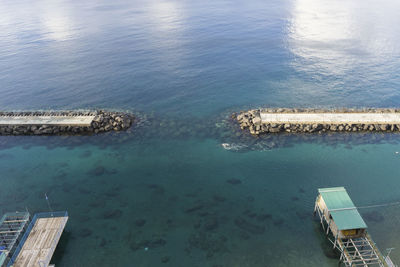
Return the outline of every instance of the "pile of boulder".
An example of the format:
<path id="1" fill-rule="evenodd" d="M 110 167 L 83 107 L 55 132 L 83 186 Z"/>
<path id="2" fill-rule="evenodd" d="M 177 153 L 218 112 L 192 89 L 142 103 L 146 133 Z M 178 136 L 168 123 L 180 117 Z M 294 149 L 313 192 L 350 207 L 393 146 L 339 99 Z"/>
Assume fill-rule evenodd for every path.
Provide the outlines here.
<path id="1" fill-rule="evenodd" d="M 86 126 L 45 124 L 20 124 L 0 125 L 0 135 L 65 135 L 88 134 L 94 134 L 112 131 L 120 131 L 128 129 L 132 124 L 134 120 L 134 115 L 127 113 L 106 111 L 102 110 L 95 111 L 47 111 L 25 112 L 0 112 L 0 120 L 2 116 L 7 117 L 27 117 L 28 122 L 30 117 L 50 116 L 49 117 L 69 116 L 73 117 L 78 116 L 90 116 L 94 117 L 90 125 Z"/>
<path id="2" fill-rule="evenodd" d="M 364 132 L 369 131 L 396 132 L 400 131 L 400 124 L 325 124 L 313 123 L 305 124 L 283 123 L 266 123 L 262 122 L 260 113 L 268 113 L 335 113 L 333 112 L 342 113 L 400 113 L 400 109 L 375 109 L 371 108 L 367 109 L 336 109 L 334 110 L 310 109 L 270 108 L 266 109 L 254 109 L 247 111 L 243 111 L 236 115 L 235 117 L 239 124 L 242 130 L 249 129 L 250 133 L 254 135 L 258 135 L 264 133 L 278 133 L 282 132 L 295 133 L 320 133 L 329 131 L 332 132 Z"/>
<path id="3" fill-rule="evenodd" d="M 134 118 L 132 114 L 117 112 L 113 112 L 99 111 L 97 115 L 94 118 L 88 130 L 95 133 L 112 131 L 119 131 L 128 129 L 132 125 Z"/>

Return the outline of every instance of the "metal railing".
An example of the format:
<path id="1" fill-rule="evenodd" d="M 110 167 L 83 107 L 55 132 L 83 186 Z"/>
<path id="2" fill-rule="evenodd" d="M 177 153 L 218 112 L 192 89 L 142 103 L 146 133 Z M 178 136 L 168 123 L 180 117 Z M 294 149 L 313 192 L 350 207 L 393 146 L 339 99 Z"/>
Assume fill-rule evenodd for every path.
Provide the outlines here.
<path id="1" fill-rule="evenodd" d="M 55 212 L 48 212 L 36 213 L 33 217 L 21 240 L 16 248 L 15 253 L 14 251 L 13 255 L 8 263 L 7 267 L 9 267 L 13 265 L 20 252 L 28 237 L 37 220 L 37 219 L 41 218 L 62 217 L 66 217 L 65 220 L 67 220 L 68 215 L 68 211 L 59 211 Z M 55 248 L 56 244 L 52 244 L 51 251 L 53 252 Z M 62 228 L 61 230 L 59 229 L 56 235 L 60 234 L 61 236 Z M 48 265 L 43 265 L 39 262 L 40 267 L 41 266 L 46 266 Z M 47 259 L 51 254 L 50 254 L 46 257 L 46 261 Z M 48 261 L 50 261 L 50 259 L 48 259 Z"/>

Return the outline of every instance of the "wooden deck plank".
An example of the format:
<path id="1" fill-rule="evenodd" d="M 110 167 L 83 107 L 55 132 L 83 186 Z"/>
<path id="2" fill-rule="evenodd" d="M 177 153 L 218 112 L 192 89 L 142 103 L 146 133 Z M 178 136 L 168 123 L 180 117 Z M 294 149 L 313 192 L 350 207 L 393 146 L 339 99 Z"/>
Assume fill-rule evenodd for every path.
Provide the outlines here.
<path id="1" fill-rule="evenodd" d="M 24 266 L 25 267 L 38 266 L 38 262 L 46 259 L 49 254 L 54 252 L 50 250 L 52 249 L 53 244 L 57 244 L 60 238 L 59 231 L 60 228 L 64 229 L 66 222 L 66 217 L 56 217 L 52 218 L 39 218 L 36 222 L 23 246 L 14 264 L 14 267 Z"/>

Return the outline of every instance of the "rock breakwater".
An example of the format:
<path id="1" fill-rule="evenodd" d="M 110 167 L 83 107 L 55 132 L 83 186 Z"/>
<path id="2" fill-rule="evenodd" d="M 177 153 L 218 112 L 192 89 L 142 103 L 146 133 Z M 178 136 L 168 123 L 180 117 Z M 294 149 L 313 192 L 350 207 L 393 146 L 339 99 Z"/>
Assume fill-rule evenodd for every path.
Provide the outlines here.
<path id="1" fill-rule="evenodd" d="M 400 132 L 400 109 L 337 109 L 331 110 L 313 109 L 267 108 L 265 109 L 253 109 L 248 111 L 244 111 L 234 115 L 242 130 L 247 129 L 254 135 L 266 133 L 279 133 L 283 132 L 292 133 L 311 133 L 334 132 L 371 132 L 375 131 L 382 132 Z"/>
<path id="2" fill-rule="evenodd" d="M 0 112 L 0 135 L 66 135 L 89 134 L 94 134 L 112 131 L 120 131 L 128 129 L 132 124 L 134 120 L 134 116 L 128 113 L 99 110 L 95 111 L 47 111 L 25 112 Z"/>

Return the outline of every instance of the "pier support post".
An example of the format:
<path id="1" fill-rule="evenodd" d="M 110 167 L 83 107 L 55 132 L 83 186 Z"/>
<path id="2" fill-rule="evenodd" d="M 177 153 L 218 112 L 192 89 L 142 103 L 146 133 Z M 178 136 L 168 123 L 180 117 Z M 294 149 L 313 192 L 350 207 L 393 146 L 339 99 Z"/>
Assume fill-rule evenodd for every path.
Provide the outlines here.
<path id="1" fill-rule="evenodd" d="M 338 238 L 338 233 L 335 237 L 335 239 L 333 249 L 337 248 L 336 247 L 336 245 Z"/>
<path id="2" fill-rule="evenodd" d="M 318 203 L 317 205 L 318 201 L 318 195 L 315 202 L 314 212 L 313 213 L 315 217 L 317 211 L 317 207 Z"/>
<path id="3" fill-rule="evenodd" d="M 330 218 L 328 224 L 327 228 L 326 235 L 328 235 L 330 227 L 331 220 Z"/>

